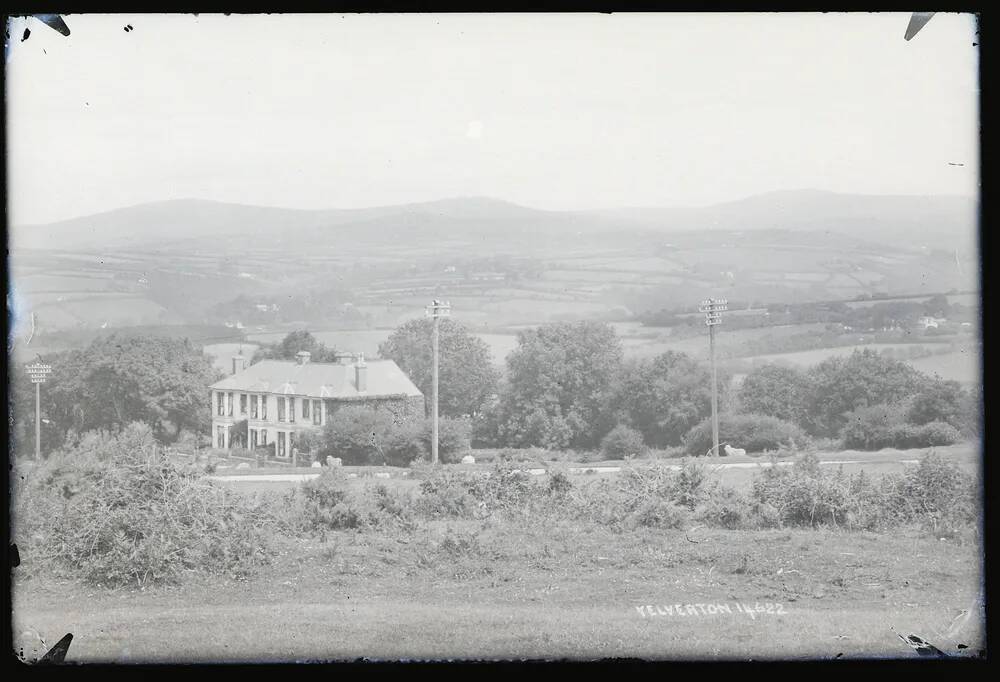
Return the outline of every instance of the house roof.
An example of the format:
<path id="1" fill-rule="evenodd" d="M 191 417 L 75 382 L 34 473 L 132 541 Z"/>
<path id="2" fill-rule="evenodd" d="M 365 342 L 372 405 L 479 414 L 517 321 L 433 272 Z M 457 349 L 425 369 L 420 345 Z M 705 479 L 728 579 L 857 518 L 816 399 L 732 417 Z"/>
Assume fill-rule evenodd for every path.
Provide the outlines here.
<path id="1" fill-rule="evenodd" d="M 216 390 L 287 394 L 323 398 L 339 398 L 344 399 L 368 397 L 393 396 L 418 397 L 423 395 L 393 360 L 370 360 L 366 362 L 367 380 L 367 390 L 358 392 L 356 381 L 355 364 L 308 362 L 302 365 L 294 361 L 264 360 L 211 385 L 211 389 Z"/>

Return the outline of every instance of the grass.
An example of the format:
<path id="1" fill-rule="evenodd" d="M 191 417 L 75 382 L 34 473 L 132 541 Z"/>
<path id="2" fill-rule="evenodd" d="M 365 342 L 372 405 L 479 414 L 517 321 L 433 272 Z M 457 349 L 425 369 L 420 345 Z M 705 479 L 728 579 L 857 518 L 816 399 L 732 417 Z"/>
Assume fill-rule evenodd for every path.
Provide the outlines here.
<path id="1" fill-rule="evenodd" d="M 820 453 L 821 460 L 830 461 L 857 460 L 857 464 L 826 464 L 832 469 L 842 466 L 846 475 L 850 475 L 862 470 L 874 475 L 904 471 L 913 465 L 905 460 L 918 460 L 928 449 L 900 450 L 888 448 L 877 452 L 849 450 Z M 751 480 L 759 471 L 758 467 L 715 469 L 722 464 L 759 464 L 766 467 L 769 463 L 769 457 L 748 455 L 715 459 L 691 458 L 707 466 L 712 478 L 727 486 L 748 489 Z M 352 486 L 362 487 L 372 480 L 377 480 L 390 487 L 403 489 L 417 486 L 418 481 L 407 477 L 408 470 L 391 467 L 344 467 L 344 471 L 358 473 L 358 477 L 350 480 Z M 616 473 L 569 473 L 567 469 L 595 467 L 624 467 L 628 464 L 620 459 L 584 463 L 564 462 L 534 462 L 512 463 L 513 467 L 529 469 L 538 467 L 564 471 L 576 483 L 614 475 Z M 980 446 L 972 442 L 952 446 L 933 448 L 937 454 L 970 472 L 978 472 L 980 465 Z M 299 483 L 284 481 L 227 481 L 219 483 L 247 494 L 283 492 L 295 488 Z M 258 473 L 286 473 L 279 469 L 251 470 L 226 469 L 217 472 L 218 475 L 252 475 Z M 493 464 L 447 465 L 448 470 L 477 471 L 491 471 Z M 371 479 L 369 474 L 388 472 L 393 476 L 388 479 Z M 287 473 L 316 473 L 315 469 L 288 469 Z M 682 459 L 670 459 L 666 463 L 679 466 Z M 636 460 L 640 466 L 645 460 Z"/>
<path id="2" fill-rule="evenodd" d="M 974 604 L 980 579 L 978 548 L 967 539 L 942 541 L 911 531 L 883 535 L 821 531 L 638 531 L 622 534 L 597 528 L 585 533 L 567 522 L 548 528 L 529 523 L 507 531 L 489 523 L 440 522 L 407 537 L 386 534 L 330 533 L 326 542 L 288 539 L 268 573 L 246 583 L 199 577 L 179 588 L 113 591 L 46 579 L 13 579 L 15 633 L 32 626 L 50 643 L 70 631 L 75 637 L 67 661 L 244 661 L 375 658 L 594 658 L 611 657 L 744 659 L 852 656 L 913 657 L 891 630 L 921 635 L 948 653 L 962 643 L 975 653 L 983 642 L 974 622 L 963 630 L 948 632 L 957 615 Z M 779 603 L 785 615 L 739 613 L 686 616 L 641 616 L 636 607 L 675 604 L 752 604 Z M 468 542 L 445 542 L 449 535 Z"/>

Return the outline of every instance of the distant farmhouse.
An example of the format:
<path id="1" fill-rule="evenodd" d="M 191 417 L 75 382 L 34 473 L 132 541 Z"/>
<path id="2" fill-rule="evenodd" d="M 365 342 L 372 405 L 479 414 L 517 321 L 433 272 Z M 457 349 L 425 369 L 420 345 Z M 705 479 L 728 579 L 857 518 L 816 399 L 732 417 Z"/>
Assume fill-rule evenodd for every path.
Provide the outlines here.
<path id="1" fill-rule="evenodd" d="M 362 354 L 338 354 L 336 363 L 312 363 L 308 352 L 301 351 L 295 361 L 265 360 L 248 367 L 246 358 L 241 355 L 233 357 L 232 374 L 210 386 L 213 418 L 212 429 L 214 447 L 227 450 L 235 445 L 234 425 L 247 420 L 247 447 L 252 449 L 264 446 L 273 447 L 276 458 L 289 459 L 299 433 L 321 428 L 341 406 L 361 404 L 389 410 L 401 418 L 422 418 L 424 414 L 424 398 L 421 392 L 392 360 L 374 360 L 366 362 Z"/>

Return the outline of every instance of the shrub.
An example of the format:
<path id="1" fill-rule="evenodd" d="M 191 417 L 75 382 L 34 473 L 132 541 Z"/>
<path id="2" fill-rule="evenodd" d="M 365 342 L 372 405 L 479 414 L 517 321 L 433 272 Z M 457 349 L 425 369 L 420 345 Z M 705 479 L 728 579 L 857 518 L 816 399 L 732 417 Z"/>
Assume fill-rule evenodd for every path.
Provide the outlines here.
<path id="1" fill-rule="evenodd" d="M 553 471 L 549 473 L 548 488 L 549 493 L 557 496 L 564 495 L 570 491 L 573 487 L 572 483 L 567 475 L 560 471 Z"/>
<path id="2" fill-rule="evenodd" d="M 441 517 L 471 517 L 478 504 L 470 491 L 473 483 L 473 477 L 467 474 L 444 469 L 434 469 L 420 484 L 420 494 L 415 503 L 417 510 L 421 513 L 432 518 Z"/>
<path id="3" fill-rule="evenodd" d="M 391 425 L 382 436 L 381 450 L 385 463 L 391 466 L 407 467 L 413 462 L 425 458 L 430 448 L 423 442 L 421 427 L 418 423 L 406 422 Z"/>
<path id="4" fill-rule="evenodd" d="M 359 525 L 359 514 L 348 504 L 349 490 L 346 477 L 339 468 L 324 467 L 319 476 L 303 483 L 300 489 L 304 502 L 301 512 L 305 527 L 310 530 L 318 530 L 354 528 Z"/>
<path id="5" fill-rule="evenodd" d="M 324 458 L 330 456 L 342 458 L 344 464 L 354 465 L 375 464 L 390 464 L 396 466 L 407 466 L 415 460 L 423 457 L 425 451 L 419 422 L 398 420 L 391 413 L 366 406 L 352 406 L 339 408 L 328 421 L 319 437 L 319 455 Z"/>
<path id="6" fill-rule="evenodd" d="M 843 447 L 865 450 L 876 450 L 887 447 L 904 448 L 933 447 L 953 444 L 961 440 L 961 434 L 955 427 L 943 422 L 930 422 L 920 425 L 905 423 L 906 410 L 903 406 L 879 405 L 856 409 L 848 416 L 848 420 L 841 433 Z"/>
<path id="7" fill-rule="evenodd" d="M 628 456 L 645 454 L 647 449 L 640 432 L 626 425 L 620 424 L 610 431 L 601 441 L 601 452 L 607 459 L 622 459 Z"/>
<path id="8" fill-rule="evenodd" d="M 440 461 L 444 463 L 459 463 L 468 452 L 470 448 L 470 439 L 471 425 L 467 419 L 439 417 L 438 452 Z M 421 434 L 424 452 L 431 453 L 432 428 L 432 420 L 428 419 L 424 422 Z"/>
<path id="9" fill-rule="evenodd" d="M 883 404 L 855 409 L 847 415 L 845 424 L 840 432 L 843 447 L 864 450 L 877 450 L 882 448 L 895 446 L 898 441 L 906 438 L 905 429 L 901 428 L 905 423 L 905 412 L 903 406 Z"/>
<path id="10" fill-rule="evenodd" d="M 660 498 L 650 498 L 640 502 L 635 510 L 628 515 L 625 522 L 626 527 L 682 528 L 688 520 L 689 512 L 683 507 L 671 500 Z"/>
<path id="11" fill-rule="evenodd" d="M 295 434 L 295 446 L 298 450 L 300 455 L 313 453 L 317 451 L 320 445 L 320 433 L 310 430 L 304 430 Z"/>
<path id="12" fill-rule="evenodd" d="M 955 427 L 948 423 L 933 421 L 914 428 L 912 439 L 912 447 L 929 447 L 950 445 L 961 441 L 961 434 Z"/>
<path id="13" fill-rule="evenodd" d="M 732 488 L 721 486 L 716 486 L 707 493 L 696 509 L 696 518 L 708 525 L 734 530 L 743 528 L 753 523 L 753 508 L 748 497 L 742 493 Z"/>
<path id="14" fill-rule="evenodd" d="M 979 507 L 976 483 L 972 476 L 932 452 L 922 458 L 917 466 L 907 471 L 898 490 L 903 499 L 899 506 L 907 508 L 909 518 L 915 518 L 937 530 L 942 526 L 970 524 L 976 521 Z"/>
<path id="15" fill-rule="evenodd" d="M 472 476 L 469 491 L 479 505 L 489 513 L 498 512 L 521 512 L 526 511 L 527 506 L 540 490 L 538 486 L 534 485 L 529 474 L 521 470 L 512 468 L 505 462 L 497 463 L 488 476 Z"/>
<path id="16" fill-rule="evenodd" d="M 204 482 L 197 467 L 172 464 L 156 445 L 150 428 L 134 423 L 115 436 L 88 434 L 73 449 L 56 453 L 43 465 L 31 473 L 17 496 L 15 529 L 19 545 L 30 557 L 29 565 L 52 564 L 76 574 L 89 582 L 115 586 L 178 581 L 186 571 L 204 571 L 244 578 L 269 559 L 267 532 L 271 519 L 266 510 L 238 493 Z"/>
<path id="17" fill-rule="evenodd" d="M 796 425 L 770 416 L 752 414 L 722 415 L 719 420 L 720 449 L 727 443 L 750 452 L 761 452 L 767 450 L 776 450 L 783 447 L 796 449 L 803 447 L 807 440 L 803 431 Z M 687 454 L 697 456 L 704 455 L 713 448 L 711 429 L 711 420 L 706 418 L 685 435 L 684 446 Z"/>

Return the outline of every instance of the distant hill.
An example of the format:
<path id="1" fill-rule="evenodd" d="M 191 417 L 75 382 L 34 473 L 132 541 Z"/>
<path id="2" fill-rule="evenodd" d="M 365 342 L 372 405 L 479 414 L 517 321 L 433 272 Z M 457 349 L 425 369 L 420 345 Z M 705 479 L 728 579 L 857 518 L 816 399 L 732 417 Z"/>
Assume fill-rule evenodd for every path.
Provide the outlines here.
<path id="1" fill-rule="evenodd" d="M 484 197 L 461 198 L 358 209 L 303 210 L 233 204 L 197 199 L 174 200 L 140 205 L 43 225 L 14 226 L 10 231 L 11 247 L 18 249 L 89 250 L 144 250 L 161 246 L 206 243 L 218 244 L 228 239 L 251 239 L 269 247 L 296 244 L 361 242 L 404 249 L 411 245 L 423 247 L 425 238 L 494 243 L 519 239 L 531 244 L 557 243 L 571 235 L 609 235 L 632 231 L 669 233 L 708 230 L 744 231 L 771 230 L 837 234 L 897 248 L 960 249 L 966 257 L 975 251 L 978 207 L 973 198 L 952 196 L 883 196 L 844 194 L 812 190 L 774 192 L 706 207 L 670 208 L 629 208 L 587 211 L 544 211 Z"/>
<path id="2" fill-rule="evenodd" d="M 977 247 L 978 204 L 974 198 L 948 195 L 926 196 L 873 195 L 847 194 L 815 190 L 773 191 L 735 201 L 697 208 L 627 208 L 595 212 L 602 216 L 626 221 L 648 229 L 677 230 L 687 229 L 748 230 L 770 229 L 838 234 L 869 242 L 883 243 L 894 248 L 910 248 L 924 246 L 949 250 L 957 248 L 973 252 Z"/>

